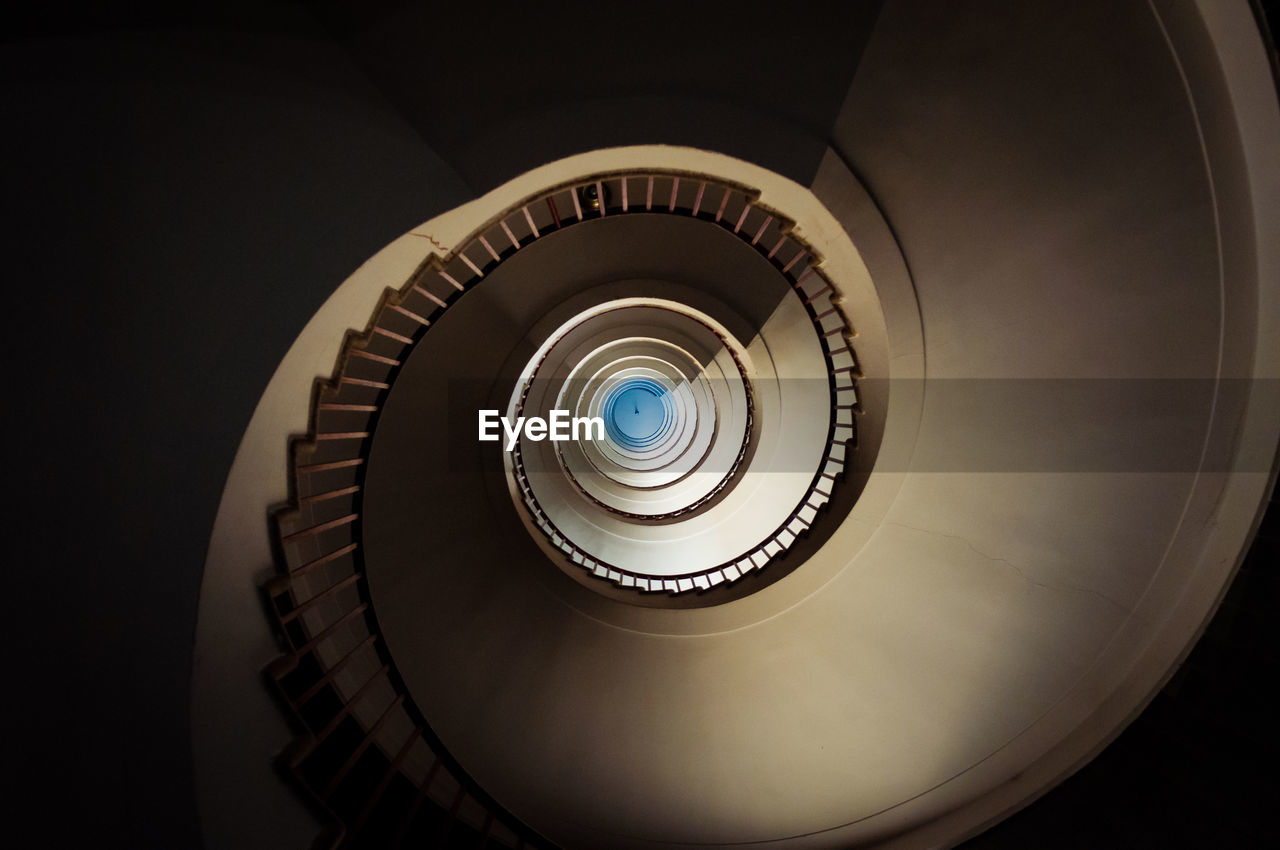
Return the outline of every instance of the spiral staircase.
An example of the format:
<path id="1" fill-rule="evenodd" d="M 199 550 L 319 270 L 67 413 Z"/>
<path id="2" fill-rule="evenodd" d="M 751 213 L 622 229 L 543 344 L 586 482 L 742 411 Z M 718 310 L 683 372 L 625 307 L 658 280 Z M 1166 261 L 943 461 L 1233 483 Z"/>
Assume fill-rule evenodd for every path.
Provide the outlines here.
<path id="1" fill-rule="evenodd" d="M 1265 2 L 833 3 L 820 10 L 645 6 L 622 22 L 564 8 L 336 3 L 211 5 L 163 13 L 49 13 L 4 42 L 17 281 L 16 354 L 39 353 L 36 450 L 17 451 L 18 572 L 19 682 L 26 690 L 7 794 L 55 847 L 116 841 L 139 847 L 585 847 L 1266 846 L 1275 752 L 1266 680 L 1273 679 L 1280 298 L 1280 113 Z M 584 412 L 611 410 L 613 387 L 651 390 L 664 424 L 591 444 L 520 441 L 512 451 L 474 439 L 477 406 L 523 415 L 569 398 Z"/>
<path id="2" fill-rule="evenodd" d="M 1225 435 L 1274 406 L 1259 349 L 1212 349 L 1213 328 L 1249 327 L 1250 282 L 1204 265 L 1205 234 L 1171 243 L 1216 217 L 1219 256 L 1230 258 L 1230 167 L 1206 134 L 1211 192 L 1174 172 L 1197 155 L 1187 136 L 1153 164 L 1134 161 L 1124 202 L 1083 201 L 1074 238 L 1048 220 L 1005 220 L 1049 242 L 976 240 L 963 221 L 931 221 L 954 240 L 913 236 L 939 205 L 991 222 L 1007 216 L 1000 192 L 975 202 L 973 182 L 995 178 L 999 154 L 943 186 L 913 180 L 912 141 L 896 152 L 839 123 L 811 186 L 799 192 L 776 174 L 689 149 L 603 149 L 536 169 L 467 208 L 403 237 L 424 257 L 397 281 L 411 248 L 377 274 L 355 275 L 347 287 L 388 283 L 363 331 L 346 334 L 333 373 L 312 390 L 309 433 L 291 444 L 289 505 L 275 514 L 277 576 L 264 585 L 269 617 L 286 653 L 266 672 L 298 735 L 278 763 L 321 814 L 323 846 L 761 846 L 922 846 L 967 836 L 1068 774 L 1155 692 L 1215 597 L 1237 530 L 1215 543 L 1225 505 L 1257 487 L 1272 458 L 1265 435 L 1254 449 Z M 609 340 L 630 326 L 608 310 L 633 310 L 646 329 L 669 303 L 741 340 L 766 337 L 749 263 L 782 280 L 821 348 L 822 408 L 746 405 L 747 439 L 721 485 L 686 508 L 645 516 L 578 481 L 569 454 L 522 440 L 511 454 L 482 450 L 471 433 L 475 408 L 524 414 L 561 390 L 537 388 L 562 339 Z M 738 467 L 757 427 L 786 415 L 821 422 L 817 460 L 794 507 L 769 519 L 760 495 L 741 499 Z M 716 511 L 759 525 L 695 570 L 683 511 Z M 1118 141 L 1058 153 L 1079 170 L 1115 173 L 1140 129 L 1108 104 Z M 1147 85 L 1145 106 L 1145 121 L 1164 121 L 1177 97 Z M 1168 10 L 1156 16 L 1171 40 L 1193 38 L 1186 15 Z M 881 97 L 873 61 L 848 103 Z M 1138 531 L 1118 517 L 1159 486 Z M 1180 362 L 1156 359 L 1171 332 L 1184 340 Z M 1113 316 L 1084 331 L 1073 317 L 1100 310 Z M 799 340 L 776 333 L 763 347 L 782 352 Z M 1150 223 L 1125 234 L 1121 222 L 1138 210 Z M 1143 199 L 1133 193 L 1160 174 L 1166 185 Z M 831 751 L 788 766 L 810 743 Z M 1139 322 L 1129 339 L 1111 333 L 1115 322 Z M 1074 361 L 1057 329 L 1075 326 Z M 585 334 L 576 327 L 601 315 L 606 329 Z M 879 778 L 849 768 L 851 761 L 878 765 Z M 948 141 L 960 152 L 993 136 Z M 916 664 L 951 666 L 922 680 Z M 901 667 L 882 666 L 920 640 Z M 681 546 L 655 549 L 665 528 Z M 848 161 L 880 174 L 865 183 Z M 1215 279 L 1226 305 L 1211 312 Z M 932 643 L 933 628 L 963 638 Z M 976 698 L 987 719 L 965 717 Z M 1106 259 L 1084 258 L 1092 239 Z"/>
<path id="3" fill-rule="evenodd" d="M 847 324 L 812 250 L 791 233 L 791 222 L 757 205 L 758 193 L 705 178 L 678 175 L 643 173 L 606 176 L 546 192 L 491 222 L 455 250 L 428 257 L 401 290 L 387 290 L 366 330 L 346 336 L 333 377 L 315 384 L 309 436 L 292 443 L 291 501 L 276 517 L 278 559 L 284 573 L 263 586 L 270 617 L 289 652 L 266 670 L 269 679 L 304 732 L 282 756 L 282 765 L 338 822 L 325 841 L 335 846 L 417 846 L 434 840 L 437 846 L 545 846 L 547 842 L 504 811 L 470 779 L 437 738 L 409 694 L 380 633 L 368 590 L 361 539 L 365 469 L 380 410 L 419 339 L 458 301 L 502 263 L 541 238 L 590 220 L 629 215 L 679 215 L 713 224 L 758 253 L 789 282 L 806 311 L 824 355 L 831 397 L 823 428 L 828 443 L 803 497 L 771 536 L 714 571 L 650 582 L 584 556 L 554 527 L 533 501 L 523 468 L 516 466 L 517 483 L 536 526 L 570 563 L 620 587 L 673 594 L 708 590 L 768 565 L 811 527 L 843 472 L 846 453 L 854 451 L 855 365 Z M 450 451 L 465 449 L 465 441 L 453 440 Z"/>

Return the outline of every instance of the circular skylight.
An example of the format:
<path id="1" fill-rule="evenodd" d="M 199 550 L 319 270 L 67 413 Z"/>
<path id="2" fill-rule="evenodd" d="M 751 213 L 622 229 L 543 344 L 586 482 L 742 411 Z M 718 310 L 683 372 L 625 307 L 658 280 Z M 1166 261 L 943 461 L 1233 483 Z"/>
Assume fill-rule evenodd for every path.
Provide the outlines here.
<path id="1" fill-rule="evenodd" d="M 605 399 L 603 406 L 605 433 L 619 448 L 641 450 L 652 447 L 676 427 L 677 411 L 672 395 L 663 385 L 650 378 L 630 377 L 616 384 Z"/>

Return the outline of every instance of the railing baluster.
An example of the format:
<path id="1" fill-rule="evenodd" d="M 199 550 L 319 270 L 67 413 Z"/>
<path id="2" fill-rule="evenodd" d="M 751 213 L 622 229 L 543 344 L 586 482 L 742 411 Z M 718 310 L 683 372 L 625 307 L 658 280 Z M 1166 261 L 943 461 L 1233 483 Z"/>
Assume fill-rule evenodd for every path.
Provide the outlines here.
<path id="1" fill-rule="evenodd" d="M 393 358 L 375 354 L 362 349 L 352 348 L 349 352 L 350 355 L 395 367 L 400 366 L 400 361 Z"/>
<path id="2" fill-rule="evenodd" d="M 389 307 L 393 310 L 407 317 L 425 327 L 430 324 L 429 320 L 397 304 L 390 304 Z"/>
<path id="3" fill-rule="evenodd" d="M 816 272 L 816 266 L 811 265 L 793 282 L 793 287 L 799 287 L 808 277 Z"/>
<path id="4" fill-rule="evenodd" d="M 423 780 L 420 784 L 407 812 L 389 844 L 389 850 L 397 850 L 403 841 L 422 803 L 426 797 L 430 786 L 441 765 L 440 759 L 436 757 Z"/>
<path id="5" fill-rule="evenodd" d="M 754 246 L 756 245 L 764 233 L 769 224 L 773 221 L 773 215 L 768 215 L 757 231 L 750 244 Z"/>
<path id="6" fill-rule="evenodd" d="M 297 470 L 299 474 L 305 474 L 355 466 L 363 464 L 364 458 L 353 458 L 344 460 L 298 466 Z"/>
<path id="7" fill-rule="evenodd" d="M 366 751 L 393 711 L 405 701 L 405 694 L 398 694 L 384 710 L 377 720 L 367 731 L 361 742 L 330 780 L 320 794 L 321 799 L 327 802 L 350 770 Z"/>
<path id="8" fill-rule="evenodd" d="M 447 302 L 435 295 L 423 287 L 415 283 L 412 287 L 413 291 L 427 298 L 441 308 L 448 308 Z"/>
<path id="9" fill-rule="evenodd" d="M 352 385 L 373 388 L 381 390 L 385 390 L 390 388 L 390 384 L 386 382 L 357 378 L 343 375 L 340 379 L 340 383 L 350 384 Z"/>
<path id="10" fill-rule="evenodd" d="M 344 546 L 337 550 L 298 567 L 290 571 L 290 577 L 296 578 L 304 576 L 320 566 L 333 561 L 353 551 L 358 547 L 358 543 L 354 542 Z"/>
<path id="11" fill-rule="evenodd" d="M 810 304 L 832 291 L 829 285 L 824 284 L 821 288 L 803 299 L 804 304 Z"/>
<path id="12" fill-rule="evenodd" d="M 367 694 L 374 684 L 380 681 L 384 681 L 383 677 L 390 669 L 390 664 L 384 664 L 367 679 L 352 697 L 345 702 L 337 713 L 322 729 L 309 744 L 299 759 L 299 763 L 311 754 L 341 723 L 350 713 L 355 705 Z"/>
<path id="13" fill-rule="evenodd" d="M 479 267 L 461 250 L 457 255 L 478 277 L 484 277 L 483 273 Z"/>
<path id="14" fill-rule="evenodd" d="M 535 239 L 540 238 L 540 233 L 534 222 L 527 205 L 522 207 L 522 208 L 525 219 Z"/>
<path id="15" fill-rule="evenodd" d="M 520 245 L 519 240 L 516 238 L 505 220 L 501 220 L 500 223 L 501 227 L 511 242 L 514 248 L 519 249 Z"/>
<path id="16" fill-rule="evenodd" d="M 413 339 L 409 337 L 393 332 L 379 326 L 374 326 L 372 329 L 373 332 L 389 338 L 406 345 L 413 345 Z"/>
<path id="17" fill-rule="evenodd" d="M 357 655 L 366 648 L 372 645 L 378 638 L 378 634 L 370 634 L 367 638 L 357 644 L 332 666 L 328 669 L 322 677 L 311 685 L 306 691 L 293 701 L 295 706 L 302 706 L 331 683 L 337 674 Z"/>
<path id="18" fill-rule="evenodd" d="M 357 431 L 355 432 L 325 432 L 315 434 L 314 438 L 319 441 L 326 441 L 356 439 L 365 439 L 371 434 L 366 431 Z"/>
<path id="19" fill-rule="evenodd" d="M 352 494 L 359 490 L 359 484 L 333 490 L 317 494 L 300 497 L 299 504 L 310 504 Z"/>
<path id="20" fill-rule="evenodd" d="M 481 839 L 478 850 L 484 850 L 488 845 L 495 819 L 494 812 L 486 810 L 486 814 L 483 823 L 481 831 Z"/>
<path id="21" fill-rule="evenodd" d="M 369 799 L 362 808 L 356 819 L 352 823 L 350 831 L 353 836 L 358 834 L 395 776 L 399 771 L 409 751 L 421 736 L 422 731 L 421 727 L 415 726 L 411 733 L 396 754 L 383 776 L 375 787 Z"/>
<path id="22" fill-rule="evenodd" d="M 446 845 L 448 836 L 457 817 L 460 807 L 466 796 L 466 791 L 464 786 L 460 784 L 452 804 L 447 813 L 445 821 L 438 835 L 436 843 L 436 850 L 442 850 Z"/>
<path id="23" fill-rule="evenodd" d="M 294 656 L 300 656 L 311 651 L 320 643 L 331 636 L 340 628 L 348 624 L 364 613 L 369 607 L 367 602 L 361 602 L 354 608 L 313 636 L 305 643 L 293 650 Z"/>
<path id="24" fill-rule="evenodd" d="M 305 537 L 320 533 L 327 530 L 352 523 L 357 519 L 358 514 L 352 513 L 342 517 L 326 522 L 290 534 L 280 539 L 282 544 L 289 544 Z"/>
<path id="25" fill-rule="evenodd" d="M 342 590 L 353 585 L 363 578 L 363 574 L 357 572 L 343 579 L 326 589 L 314 595 L 280 616 L 280 623 L 285 624 L 291 622 L 322 601 L 330 598 Z"/>

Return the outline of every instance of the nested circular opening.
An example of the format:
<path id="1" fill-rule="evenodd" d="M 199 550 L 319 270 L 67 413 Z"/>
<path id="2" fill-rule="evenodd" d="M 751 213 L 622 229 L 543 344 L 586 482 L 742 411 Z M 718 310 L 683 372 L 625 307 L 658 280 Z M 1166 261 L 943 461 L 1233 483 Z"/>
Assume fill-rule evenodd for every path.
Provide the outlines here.
<path id="1" fill-rule="evenodd" d="M 530 362 L 510 404 L 513 417 L 549 416 L 558 409 L 567 418 L 601 422 L 600 435 L 588 427 L 551 446 L 522 439 L 516 446 L 521 476 L 539 510 L 558 517 L 571 505 L 585 500 L 586 507 L 639 521 L 668 518 L 698 509 L 734 475 L 750 437 L 750 386 L 725 338 L 690 312 L 674 307 L 628 301 L 595 307 L 572 318 L 553 333 Z"/>
<path id="2" fill-rule="evenodd" d="M 665 386 L 650 377 L 628 377 L 617 383 L 605 398 L 603 406 L 605 433 L 618 447 L 629 449 L 646 449 L 658 443 L 676 427 L 677 409 L 672 395 Z"/>

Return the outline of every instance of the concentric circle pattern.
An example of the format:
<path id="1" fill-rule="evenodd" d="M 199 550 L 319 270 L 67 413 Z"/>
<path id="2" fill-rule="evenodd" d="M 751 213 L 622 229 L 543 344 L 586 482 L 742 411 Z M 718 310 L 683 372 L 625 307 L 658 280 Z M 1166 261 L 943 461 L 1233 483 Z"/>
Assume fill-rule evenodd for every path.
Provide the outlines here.
<path id="1" fill-rule="evenodd" d="M 651 448 L 674 430 L 679 422 L 671 388 L 650 377 L 631 376 L 620 379 L 607 394 L 601 409 L 606 434 L 616 448 L 643 452 Z"/>
<path id="2" fill-rule="evenodd" d="M 751 437 L 751 390 L 739 361 L 707 318 L 670 305 L 634 300 L 607 303 L 574 318 L 550 337 L 531 364 L 512 403 L 509 418 L 550 415 L 554 409 L 569 411 L 573 417 L 602 420 L 603 435 L 584 429 L 565 442 L 551 443 L 522 439 L 509 459 L 512 484 L 527 491 L 526 505 L 584 544 L 601 527 L 622 533 L 642 522 L 669 519 L 699 510 L 734 477 Z"/>
<path id="3" fill-rule="evenodd" d="M 502 270 L 509 259 L 533 244 L 562 246 L 563 231 L 607 234 L 624 256 L 636 250 L 618 238 L 646 221 L 674 216 L 695 220 L 683 251 L 742 254 L 735 266 L 755 283 L 729 278 L 711 262 L 702 291 L 667 279 L 601 281 L 597 294 L 580 293 L 578 312 L 526 332 L 535 353 L 525 361 L 502 411 L 509 422 L 548 422 L 550 433 L 524 431 L 502 456 L 510 491 L 528 530 L 561 567 L 639 591 L 705 592 L 761 569 L 809 531 L 842 474 L 855 438 L 857 364 L 846 319 L 812 255 L 779 214 L 755 206 L 753 193 L 708 179 L 677 175 L 619 174 L 552 190 L 490 224 L 445 263 L 427 263 L 390 311 L 421 326 L 406 333 L 375 326 L 374 333 L 412 345 L 474 287 L 486 292 L 484 278 L 509 278 Z M 511 298 L 491 284 L 489 298 Z M 588 187 L 601 204 L 582 202 Z M 671 247 L 658 240 L 647 251 Z"/>
<path id="4" fill-rule="evenodd" d="M 682 303 L 642 298 L 607 301 L 574 316 L 549 335 L 528 364 L 508 406 L 508 419 L 551 418 L 556 410 L 576 420 L 596 418 L 603 423 L 602 434 L 577 429 L 563 442 L 523 435 L 506 460 L 510 487 L 530 521 L 529 525 L 579 566 L 619 585 L 650 591 L 705 589 L 738 578 L 785 551 L 803 529 L 794 524 L 797 509 L 811 500 L 814 476 L 824 471 L 833 421 L 828 361 L 802 301 L 787 290 L 753 339 L 743 342 L 709 315 Z M 758 416 L 759 405 L 775 413 L 769 419 Z"/>
<path id="5" fill-rule="evenodd" d="M 646 173 L 605 175 L 545 191 L 480 228 L 453 253 L 428 259 L 398 293 L 389 291 L 365 334 L 350 341 L 344 361 L 354 380 L 397 401 L 406 364 L 458 317 L 527 300 L 525 341 L 533 355 L 495 368 L 514 370 L 508 397 L 476 400 L 479 407 L 502 407 L 510 422 L 562 412 L 572 419 L 601 419 L 605 433 L 587 436 L 579 426 L 566 441 L 523 437 L 498 460 L 524 525 L 561 569 L 630 590 L 702 594 L 761 570 L 810 530 L 838 484 L 856 442 L 857 366 L 848 322 L 817 258 L 782 215 L 758 205 L 756 193 L 705 176 Z M 617 257 L 638 268 L 633 233 L 644 233 L 645 251 L 682 253 L 651 265 L 681 276 L 702 267 L 703 280 L 691 286 L 674 278 L 598 280 L 597 288 L 573 295 L 577 312 L 564 312 L 565 294 L 535 305 L 539 293 L 509 280 L 507 270 L 535 255 L 540 268 L 574 268 L 564 249 L 596 254 L 604 264 Z M 360 464 L 379 443 L 390 402 L 352 443 L 324 442 L 324 447 L 351 447 L 350 464 Z M 475 364 L 480 358 L 462 352 L 455 340 L 446 357 Z M 595 206 L 582 202 L 587 187 L 604 201 Z M 426 371 L 457 371 L 446 361 Z M 485 345 L 473 332 L 466 342 Z"/>

